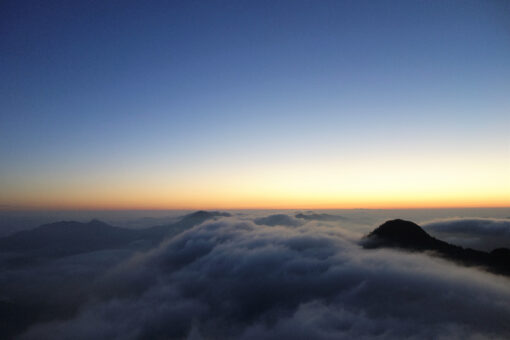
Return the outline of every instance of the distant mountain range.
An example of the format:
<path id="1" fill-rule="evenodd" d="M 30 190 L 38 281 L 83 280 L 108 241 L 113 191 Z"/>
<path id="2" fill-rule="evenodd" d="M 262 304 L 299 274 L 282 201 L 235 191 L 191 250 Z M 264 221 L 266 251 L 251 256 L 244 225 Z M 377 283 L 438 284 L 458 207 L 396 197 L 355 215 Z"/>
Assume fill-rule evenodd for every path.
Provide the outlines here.
<path id="1" fill-rule="evenodd" d="M 299 213 L 294 216 L 298 218 L 306 220 L 329 221 L 334 221 L 347 220 L 347 218 L 342 216 L 336 215 L 332 215 L 324 213 L 319 214 L 315 213 L 306 214 L 300 213 Z"/>
<path id="2" fill-rule="evenodd" d="M 213 218 L 231 216 L 225 212 L 218 212 L 199 211 L 184 216 L 177 222 L 155 226 L 143 229 L 131 229 L 112 226 L 96 219 L 86 223 L 71 221 L 65 221 L 42 225 L 32 230 L 22 231 L 0 239 L 0 253 L 6 253 L 19 254 L 20 256 L 9 258 L 8 265 L 17 266 L 30 263 L 41 258 L 60 257 L 101 250 L 126 248 L 147 249 L 156 245 L 166 238 L 174 236 L 194 226 Z M 397 248 L 408 251 L 421 252 L 425 251 L 432 252 L 438 256 L 464 265 L 482 267 L 495 273 L 510 275 L 510 248 L 500 248 L 487 252 L 464 248 L 442 241 L 431 236 L 419 226 L 413 222 L 397 219 L 384 223 L 362 239 L 361 243 L 365 249 L 384 248 Z M 342 219 L 342 216 L 320 215 L 296 215 L 297 218 L 320 220 L 329 220 Z"/>
<path id="3" fill-rule="evenodd" d="M 87 223 L 83 223 L 71 221 L 65 221 L 42 225 L 32 230 L 22 231 L 0 239 L 0 253 L 5 252 L 21 253 L 49 257 L 58 257 L 100 250 L 126 247 L 136 243 L 146 242 L 152 245 L 159 243 L 165 238 L 170 237 L 212 218 L 231 215 L 224 212 L 216 212 L 198 211 L 183 217 L 180 221 L 174 223 L 136 230 L 112 226 L 98 220 L 93 220 Z"/>
<path id="4" fill-rule="evenodd" d="M 437 239 L 431 236 L 415 223 L 399 219 L 387 221 L 362 239 L 362 244 L 366 249 L 381 248 L 397 248 L 409 251 L 430 251 L 434 253 L 438 256 L 468 266 L 475 266 L 482 267 L 492 272 L 504 275 L 510 275 L 510 248 L 499 248 L 489 252 L 485 252 L 457 246 Z"/>

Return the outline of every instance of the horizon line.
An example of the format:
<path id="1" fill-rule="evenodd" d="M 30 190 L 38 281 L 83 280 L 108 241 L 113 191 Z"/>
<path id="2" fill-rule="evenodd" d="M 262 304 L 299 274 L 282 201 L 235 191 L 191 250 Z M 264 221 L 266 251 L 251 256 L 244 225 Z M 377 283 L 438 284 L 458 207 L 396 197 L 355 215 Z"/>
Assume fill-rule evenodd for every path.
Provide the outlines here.
<path id="1" fill-rule="evenodd" d="M 312 207 L 284 207 L 280 208 L 276 207 L 243 207 L 239 208 L 215 207 L 203 207 L 167 208 L 104 208 L 86 207 L 80 208 L 64 207 L 60 208 L 54 207 L 18 207 L 0 208 L 0 212 L 24 212 L 31 211 L 35 212 L 68 211 L 112 211 L 110 212 L 119 211 L 222 211 L 269 210 L 277 211 L 286 210 L 308 210 L 312 211 L 317 210 L 436 210 L 459 209 L 510 209 L 510 205 L 505 206 L 420 206 L 404 207 L 400 206 L 394 207 L 359 207 L 355 208 L 337 207 L 326 207 L 322 208 Z"/>

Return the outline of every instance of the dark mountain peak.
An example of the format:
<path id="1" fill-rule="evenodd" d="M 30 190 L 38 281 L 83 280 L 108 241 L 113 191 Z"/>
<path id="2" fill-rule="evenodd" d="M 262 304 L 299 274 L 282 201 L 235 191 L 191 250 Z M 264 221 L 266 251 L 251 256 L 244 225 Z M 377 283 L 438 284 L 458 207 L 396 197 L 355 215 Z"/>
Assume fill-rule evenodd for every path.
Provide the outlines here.
<path id="1" fill-rule="evenodd" d="M 202 223 L 209 219 L 216 217 L 227 217 L 231 216 L 229 213 L 216 211 L 207 211 L 201 210 L 184 216 L 178 223 L 183 224 L 181 225 L 191 226 Z"/>
<path id="2" fill-rule="evenodd" d="M 191 213 L 185 216 L 186 217 L 208 217 L 212 215 L 210 212 L 204 210 L 200 210 L 193 213 Z"/>
<path id="3" fill-rule="evenodd" d="M 433 237 L 428 234 L 418 225 L 412 222 L 399 219 L 395 219 L 384 223 L 362 239 L 362 244 L 364 248 L 398 248 L 413 251 L 433 251 L 437 256 L 470 266 L 478 266 L 485 267 L 494 272 L 506 275 L 510 275 L 510 249 L 506 248 L 502 248 L 496 249 L 489 253 L 461 247 L 444 242 Z"/>
<path id="4" fill-rule="evenodd" d="M 155 226 L 144 230 L 144 235 L 149 238 L 157 242 L 158 242 L 165 238 L 173 236 L 187 229 L 204 222 L 215 217 L 227 217 L 231 216 L 229 213 L 216 211 L 208 211 L 200 210 L 193 213 L 183 216 L 179 221 L 173 223 Z"/>
<path id="5" fill-rule="evenodd" d="M 188 225 L 188 224 L 192 225 L 199 224 L 209 219 L 216 217 L 227 217 L 231 216 L 229 213 L 216 211 L 208 211 L 200 210 L 193 213 L 184 216 L 179 223 Z"/>
<path id="6" fill-rule="evenodd" d="M 198 211 L 183 217 L 180 221 L 171 224 L 158 226 L 140 230 L 134 230 L 112 226 L 98 219 L 93 219 L 89 222 L 63 221 L 42 225 L 34 229 L 19 232 L 0 239 L 0 252 L 13 252 L 43 256 L 56 257 L 107 249 L 114 249 L 131 246 L 142 241 L 153 244 L 157 244 L 165 238 L 173 236 L 187 229 L 204 222 L 209 219 L 220 216 L 231 216 L 227 213 L 215 211 Z"/>
<path id="7" fill-rule="evenodd" d="M 510 260 L 510 249 L 508 248 L 498 248 L 491 251 L 490 254 L 494 256 L 499 256 L 503 257 L 504 256 L 509 258 Z"/>
<path id="8" fill-rule="evenodd" d="M 394 219 L 396 220 L 391 220 L 384 223 L 369 234 L 367 238 L 376 243 L 385 243 L 406 248 L 416 247 L 421 248 L 432 246 L 436 240 L 425 232 L 422 228 L 413 222 L 400 219 Z"/>
<path id="9" fill-rule="evenodd" d="M 18 252 L 35 254 L 47 256 L 64 256 L 98 250 L 114 248 L 127 245 L 139 238 L 139 233 L 136 231 L 112 226 L 98 220 L 93 220 L 87 223 L 72 221 L 63 221 L 42 225 L 34 229 L 19 232 L 0 239 L 0 252 Z"/>
<path id="10" fill-rule="evenodd" d="M 396 219 L 392 220 L 389 220 L 385 222 L 372 232 L 377 233 L 391 232 L 395 231 L 403 233 L 407 233 L 426 234 L 426 233 L 420 226 L 413 222 L 400 219 Z"/>
<path id="11" fill-rule="evenodd" d="M 230 217 L 231 215 L 229 213 L 216 211 L 210 211 L 200 210 L 193 213 L 187 215 L 183 217 L 186 218 L 206 218 L 204 219 L 221 216 L 227 217 Z"/>
<path id="12" fill-rule="evenodd" d="M 89 225 L 103 225 L 108 226 L 108 224 L 96 218 L 93 219 L 88 222 Z"/>
<path id="13" fill-rule="evenodd" d="M 337 215 L 332 215 L 324 213 L 319 214 L 311 212 L 307 213 L 309 214 L 299 213 L 294 216 L 297 218 L 308 220 L 327 221 L 331 221 L 346 220 L 347 218 Z"/>

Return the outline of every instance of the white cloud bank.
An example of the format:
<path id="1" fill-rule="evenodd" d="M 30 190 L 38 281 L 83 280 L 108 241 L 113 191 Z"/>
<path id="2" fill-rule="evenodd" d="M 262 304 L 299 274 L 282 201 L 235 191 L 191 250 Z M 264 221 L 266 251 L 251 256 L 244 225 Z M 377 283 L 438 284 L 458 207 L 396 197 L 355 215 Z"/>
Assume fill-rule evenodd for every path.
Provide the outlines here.
<path id="1" fill-rule="evenodd" d="M 50 337 L 56 339 L 135 339 L 139 338 L 162 339 L 172 338 L 209 339 L 306 339 L 373 338 L 382 339 L 405 338 L 510 338 L 510 280 L 472 268 L 467 268 L 422 254 L 414 254 L 388 250 L 363 250 L 357 243 L 357 235 L 341 228 L 338 223 L 320 222 L 294 223 L 294 219 L 280 217 L 276 220 L 291 222 L 291 227 L 277 224 L 274 217 L 256 222 L 228 218 L 199 225 L 169 240 L 150 252 L 136 255 L 97 280 L 86 301 L 72 317 L 64 320 L 55 320 L 33 326 L 22 335 L 22 339 L 40 339 Z"/>

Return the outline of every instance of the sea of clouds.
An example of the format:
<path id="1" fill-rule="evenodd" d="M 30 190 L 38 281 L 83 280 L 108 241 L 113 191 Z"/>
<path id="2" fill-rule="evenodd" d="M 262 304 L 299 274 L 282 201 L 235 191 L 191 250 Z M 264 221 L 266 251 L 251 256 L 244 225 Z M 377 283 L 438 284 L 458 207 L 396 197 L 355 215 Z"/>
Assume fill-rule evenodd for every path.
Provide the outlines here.
<path id="1" fill-rule="evenodd" d="M 459 219 L 458 218 L 432 222 L 424 225 L 426 230 L 435 236 L 445 241 L 465 247 L 486 251 L 490 251 L 497 248 L 505 247 L 510 248 L 510 219 L 482 219 L 478 218 L 466 219 Z"/>
<path id="2" fill-rule="evenodd" d="M 39 313 L 47 313 L 46 317 L 28 326 L 20 339 L 169 339 L 261 339 L 418 338 L 452 338 L 473 339 L 510 337 L 510 279 L 475 268 L 462 267 L 427 254 L 409 253 L 385 249 L 365 250 L 358 243 L 368 228 L 357 228 L 345 218 L 326 217 L 322 215 L 306 218 L 290 214 L 271 214 L 257 213 L 236 215 L 207 221 L 163 242 L 157 247 L 148 251 L 114 249 L 66 257 L 36 265 L 3 271 L 0 280 L 4 300 L 21 300 Z M 484 219 L 468 220 L 450 220 L 425 224 L 426 231 L 452 235 L 456 233 L 478 235 L 491 223 L 496 223 L 496 230 L 504 229 L 508 234 L 509 221 Z"/>

